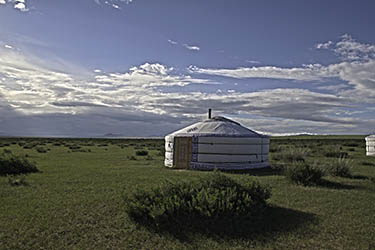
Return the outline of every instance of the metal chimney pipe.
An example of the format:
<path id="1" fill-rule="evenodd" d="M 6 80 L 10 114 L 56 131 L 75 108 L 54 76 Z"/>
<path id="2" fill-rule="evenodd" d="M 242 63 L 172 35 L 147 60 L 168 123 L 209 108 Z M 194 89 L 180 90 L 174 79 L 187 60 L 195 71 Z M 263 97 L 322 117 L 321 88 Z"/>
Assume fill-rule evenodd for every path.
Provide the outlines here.
<path id="1" fill-rule="evenodd" d="M 208 113 L 208 119 L 211 119 L 211 110 L 212 112 L 211 108 L 209 108 Z"/>

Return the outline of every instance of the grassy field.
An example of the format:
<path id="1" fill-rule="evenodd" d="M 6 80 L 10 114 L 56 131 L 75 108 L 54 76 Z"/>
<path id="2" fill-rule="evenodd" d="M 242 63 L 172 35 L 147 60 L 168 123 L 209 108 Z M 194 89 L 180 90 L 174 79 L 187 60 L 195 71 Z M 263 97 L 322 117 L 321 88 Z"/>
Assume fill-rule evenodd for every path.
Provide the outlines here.
<path id="1" fill-rule="evenodd" d="M 41 172 L 31 174 L 25 177 L 27 185 L 13 186 L 9 184 L 9 177 L 0 177 L 0 249 L 247 249 L 251 248 L 266 249 L 375 249 L 375 157 L 366 157 L 364 136 L 299 136 L 271 138 L 270 158 L 273 168 L 266 170 L 255 170 L 245 174 L 228 173 L 227 175 L 240 181 L 257 181 L 272 188 L 272 195 L 269 201 L 270 206 L 264 219 L 253 227 L 238 232 L 228 233 L 219 229 L 214 232 L 202 229 L 195 231 L 181 226 L 178 232 L 159 232 L 133 223 L 124 211 L 124 194 L 133 191 L 137 188 L 151 188 L 160 184 L 165 180 L 186 181 L 197 179 L 201 176 L 213 174 L 209 172 L 171 170 L 163 167 L 163 150 L 164 144 L 163 140 L 55 139 L 17 138 L 0 138 L 0 153 L 21 155 L 36 163 Z M 308 187 L 291 184 L 286 180 L 281 169 L 291 163 L 282 157 L 288 150 L 303 149 L 305 161 L 314 162 L 324 168 L 339 154 L 351 159 L 352 175 L 347 178 L 324 176 L 324 184 Z M 135 151 L 147 151 L 148 155 L 138 156 Z"/>

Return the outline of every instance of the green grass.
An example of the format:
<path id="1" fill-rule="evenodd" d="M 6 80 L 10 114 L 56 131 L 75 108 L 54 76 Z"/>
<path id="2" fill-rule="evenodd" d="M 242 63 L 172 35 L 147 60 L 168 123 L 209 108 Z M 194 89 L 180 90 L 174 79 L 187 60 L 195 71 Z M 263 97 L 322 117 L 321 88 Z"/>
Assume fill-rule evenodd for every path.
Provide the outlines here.
<path id="1" fill-rule="evenodd" d="M 340 151 L 347 152 L 352 162 L 352 176 L 348 178 L 325 176 L 323 184 L 312 187 L 307 187 L 290 184 L 278 169 L 258 170 L 245 174 L 226 174 L 240 181 L 254 180 L 272 188 L 272 195 L 269 201 L 270 206 L 265 215 L 254 227 L 240 228 L 231 232 L 223 229 L 231 225 L 222 225 L 215 230 L 194 230 L 188 227 L 178 231 L 158 231 L 135 224 L 125 213 L 124 194 L 133 192 L 135 188 L 149 189 L 161 184 L 164 180 L 181 181 L 197 180 L 202 176 L 212 174 L 208 172 L 172 170 L 164 168 L 162 155 L 164 144 L 162 140 L 117 140 L 10 138 L 0 138 L 1 148 L 11 150 L 12 154 L 25 156 L 36 163 L 41 172 L 31 174 L 25 177 L 26 185 L 10 186 L 8 177 L 0 177 L 0 249 L 247 249 L 251 248 L 264 249 L 375 249 L 375 217 L 374 213 L 375 195 L 375 157 L 365 157 L 364 136 L 326 137 L 304 136 L 306 137 L 271 138 L 271 146 L 283 148 L 302 147 L 308 148 L 310 153 L 305 158 L 306 162 L 320 161 L 322 169 L 333 159 L 323 155 L 329 147 L 341 147 Z M 137 148 L 144 148 L 152 158 L 138 157 L 134 161 L 127 158 L 136 155 Z M 275 165 L 289 164 L 278 159 L 276 161 L 270 153 L 271 163 Z M 39 153 L 34 149 L 39 146 L 50 150 L 45 153 Z M 85 151 L 72 152 L 71 146 Z M 24 145 L 33 146 L 29 149 L 23 149 Z M 348 150 L 355 147 L 355 151 Z"/>

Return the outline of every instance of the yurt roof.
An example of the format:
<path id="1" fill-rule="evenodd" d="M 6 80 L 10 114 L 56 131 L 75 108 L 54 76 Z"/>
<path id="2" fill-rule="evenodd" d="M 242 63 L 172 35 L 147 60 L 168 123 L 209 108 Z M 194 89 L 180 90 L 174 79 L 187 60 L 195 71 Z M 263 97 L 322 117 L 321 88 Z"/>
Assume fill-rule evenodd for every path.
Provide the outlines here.
<path id="1" fill-rule="evenodd" d="M 365 138 L 371 138 L 375 139 L 375 133 L 374 135 L 370 135 Z"/>
<path id="2" fill-rule="evenodd" d="M 215 116 L 215 117 L 208 119 L 204 121 L 193 124 L 187 127 L 177 131 L 168 136 L 209 136 L 232 137 L 266 137 L 268 136 L 261 135 L 243 126 L 236 122 L 221 116 Z"/>

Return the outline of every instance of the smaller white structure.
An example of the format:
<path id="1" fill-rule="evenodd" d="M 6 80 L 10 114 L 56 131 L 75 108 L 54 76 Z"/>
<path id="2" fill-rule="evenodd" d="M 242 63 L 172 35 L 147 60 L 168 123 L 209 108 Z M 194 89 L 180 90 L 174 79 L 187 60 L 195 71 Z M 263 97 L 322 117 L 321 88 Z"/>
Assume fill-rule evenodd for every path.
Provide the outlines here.
<path id="1" fill-rule="evenodd" d="M 365 138 L 366 142 L 366 155 L 369 156 L 375 156 L 375 135 L 370 135 Z"/>

